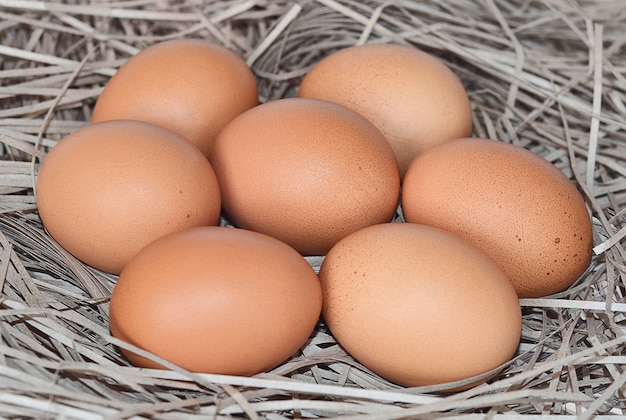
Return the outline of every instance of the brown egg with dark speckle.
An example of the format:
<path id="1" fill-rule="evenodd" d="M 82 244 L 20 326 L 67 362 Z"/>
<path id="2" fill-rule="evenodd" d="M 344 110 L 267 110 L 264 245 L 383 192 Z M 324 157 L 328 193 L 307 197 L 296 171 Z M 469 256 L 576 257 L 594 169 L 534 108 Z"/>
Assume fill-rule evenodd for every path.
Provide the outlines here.
<path id="1" fill-rule="evenodd" d="M 582 274 L 590 263 L 593 242 L 591 219 L 582 196 L 571 181 L 557 168 L 548 161 L 526 149 L 496 140 L 473 138 L 464 138 L 445 143 L 423 152 L 412 162 L 403 182 L 402 195 L 402 208 L 407 221 L 435 226 L 457 233 L 482 249 L 501 265 L 520 297 L 541 297 L 562 291 L 572 285 Z"/>

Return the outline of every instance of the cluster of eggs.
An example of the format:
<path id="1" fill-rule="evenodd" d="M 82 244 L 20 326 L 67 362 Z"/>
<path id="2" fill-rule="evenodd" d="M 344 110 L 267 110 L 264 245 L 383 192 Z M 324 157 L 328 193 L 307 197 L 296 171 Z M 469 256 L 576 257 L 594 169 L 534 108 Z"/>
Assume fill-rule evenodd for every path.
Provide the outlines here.
<path id="1" fill-rule="evenodd" d="M 111 333 L 129 345 L 121 349 L 135 365 L 158 368 L 169 362 L 192 371 L 250 376 L 271 369 L 295 354 L 307 341 L 321 316 L 339 343 L 360 362 L 383 377 L 407 387 L 476 379 L 465 386 L 480 384 L 511 358 L 518 346 L 522 321 L 518 298 L 544 296 L 568 288 L 590 264 L 592 235 L 590 219 L 583 199 L 571 181 L 551 163 L 525 149 L 498 140 L 471 138 L 472 110 L 465 89 L 453 71 L 433 56 L 410 46 L 371 44 L 342 49 L 318 61 L 304 77 L 296 97 L 259 103 L 255 74 L 237 54 L 208 41 L 185 39 L 154 44 L 129 59 L 110 80 L 95 104 L 91 123 L 62 139 L 41 163 L 36 188 L 39 215 L 48 232 L 68 251 L 92 267 L 119 275 L 110 302 Z M 305 256 L 325 257 L 317 274 Z M 407 222 L 392 222 L 399 208 Z M 236 227 L 219 224 L 223 215 Z"/>

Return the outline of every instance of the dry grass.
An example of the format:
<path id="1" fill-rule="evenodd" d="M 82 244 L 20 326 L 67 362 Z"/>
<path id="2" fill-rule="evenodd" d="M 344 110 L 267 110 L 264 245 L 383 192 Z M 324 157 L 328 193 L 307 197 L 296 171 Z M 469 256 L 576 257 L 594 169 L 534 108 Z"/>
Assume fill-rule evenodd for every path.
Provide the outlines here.
<path id="1" fill-rule="evenodd" d="M 521 417 L 620 418 L 626 414 L 626 255 L 624 249 L 626 197 L 626 10 L 622 0 L 463 0 L 454 1 L 258 0 L 211 1 L 204 0 L 34 1 L 0 0 L 0 290 L 0 415 L 4 418 L 180 418 L 369 416 L 373 418 L 466 418 L 511 419 Z M 301 354 L 269 373 L 250 378 L 192 374 L 173 367 L 170 372 L 135 369 L 122 358 L 108 330 L 108 297 L 116 279 L 85 266 L 57 246 L 40 226 L 32 190 L 40 158 L 65 135 L 86 124 L 101 87 L 129 55 L 156 41 L 184 36 L 212 39 L 240 53 L 257 73 L 262 101 L 295 95 L 299 79 L 316 60 L 338 48 L 366 42 L 399 42 L 422 48 L 444 59 L 461 77 L 474 104 L 474 135 L 499 139 L 521 145 L 553 162 L 581 188 L 592 212 L 595 232 L 594 258 L 588 271 L 567 291 L 547 298 L 522 300 L 524 327 L 519 353 L 494 381 L 459 394 L 431 394 L 435 388 L 402 389 L 376 377 L 345 354 L 321 324 Z"/>

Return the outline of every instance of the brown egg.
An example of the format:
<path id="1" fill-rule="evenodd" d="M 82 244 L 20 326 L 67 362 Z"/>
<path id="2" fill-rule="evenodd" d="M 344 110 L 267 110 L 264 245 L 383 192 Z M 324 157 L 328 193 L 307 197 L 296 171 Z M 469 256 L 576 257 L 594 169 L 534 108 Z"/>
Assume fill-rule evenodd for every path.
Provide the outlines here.
<path id="1" fill-rule="evenodd" d="M 243 59 L 235 53 L 217 44 L 197 39 L 177 39 L 158 43 L 144 49 L 124 63 L 106 85 L 93 110 L 92 122 L 119 119 L 140 120 L 163 126 L 185 137 L 207 155 L 218 132 L 234 117 L 258 104 L 258 93 L 255 77 Z"/>
<path id="2" fill-rule="evenodd" d="M 435 56 L 410 46 L 391 44 L 368 44 L 341 49 L 331 54 L 316 64 L 302 80 L 298 96 L 328 100 L 343 105 L 360 113 L 376 125 L 387 138 L 395 152 L 402 177 L 412 160 L 421 150 L 454 138 L 469 136 L 472 128 L 472 113 L 468 97 L 464 87 L 454 72 Z"/>
<path id="3" fill-rule="evenodd" d="M 472 138 L 465 138 L 445 143 L 420 154 L 410 166 L 403 183 L 402 196 L 402 208 L 407 221 L 435 226 L 457 233 L 482 249 L 501 265 L 520 297 L 540 297 L 563 291 L 578 279 L 590 263 L 592 244 L 592 225 L 585 202 L 573 183 L 557 168 L 541 157 L 521 147 L 495 140 Z"/>
<path id="4" fill-rule="evenodd" d="M 222 227 L 198 227 L 167 235 L 146 246 L 124 268 L 113 291 L 110 307 L 110 326 L 114 336 L 191 371 L 235 375 L 251 375 L 268 370 L 290 357 L 305 343 L 317 323 L 321 309 L 321 288 L 315 272 L 299 253 L 284 243 L 262 234 L 241 229 Z M 161 364 L 126 349 L 125 353 L 133 363 L 141 367 L 160 368 Z"/>
<path id="5" fill-rule="evenodd" d="M 456 235 L 433 227 L 407 223 L 388 223 L 368 227 L 349 235 L 334 246 L 323 261 L 319 274 L 323 295 L 323 317 L 336 339 L 352 356 L 374 372 L 391 381 L 404 386 L 427 386 L 472 378 L 471 387 L 487 379 L 474 376 L 485 374 L 491 375 L 515 354 L 521 334 L 521 310 L 514 290 L 499 266 L 480 250 Z"/>
<path id="6" fill-rule="evenodd" d="M 138 121 L 109 121 L 86 126 L 72 133 L 59 142 L 45 158 L 40 168 L 36 186 L 37 205 L 42 222 L 53 238 L 68 251 L 82 261 L 101 270 L 118 274 L 128 260 L 145 245 L 162 235 L 185 228 L 202 225 L 216 225 L 219 221 L 221 204 L 219 186 L 211 165 L 201 152 L 182 137 L 161 127 Z"/>
<path id="7" fill-rule="evenodd" d="M 223 209 L 237 226 L 265 233 L 284 241 L 305 255 L 323 255 L 342 237 L 364 226 L 390 221 L 397 209 L 400 183 L 397 164 L 392 149 L 379 130 L 363 117 L 348 109 L 333 103 L 312 99 L 290 98 L 266 103 L 244 113 L 235 119 L 219 134 L 210 157 L 222 190 Z"/>

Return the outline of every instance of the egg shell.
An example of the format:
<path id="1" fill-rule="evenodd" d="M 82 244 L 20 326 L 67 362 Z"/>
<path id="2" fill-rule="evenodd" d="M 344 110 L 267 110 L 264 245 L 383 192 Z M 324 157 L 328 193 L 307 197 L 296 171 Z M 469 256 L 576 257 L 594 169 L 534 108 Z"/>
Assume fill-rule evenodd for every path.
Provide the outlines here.
<path id="1" fill-rule="evenodd" d="M 392 149 L 380 131 L 362 116 L 337 104 L 313 99 L 287 98 L 262 104 L 242 114 L 225 127 L 219 134 L 210 157 L 222 190 L 223 208 L 237 226 L 271 235 L 287 243 L 305 255 L 323 255 L 342 237 L 362 227 L 391 220 L 398 206 L 400 182 L 397 164 Z"/>
<path id="2" fill-rule="evenodd" d="M 258 104 L 258 93 L 255 76 L 240 56 L 224 47 L 208 41 L 196 39 L 178 39 L 160 42 L 143 49 L 126 61 L 106 84 L 94 107 L 92 122 L 120 119 L 140 120 L 163 126 L 183 136 L 207 155 L 218 132 L 237 115 Z"/>
<path id="3" fill-rule="evenodd" d="M 103 271 L 118 274 L 126 262 L 146 244 L 165 234 L 193 226 L 215 225 L 219 222 L 221 207 L 220 191 L 215 174 L 207 158 L 195 147 L 182 137 L 161 127 L 138 121 L 108 121 L 83 127 L 66 136 L 48 154 L 41 165 L 36 184 L 36 198 L 39 214 L 46 229 L 59 244 L 80 260 Z"/>
<path id="4" fill-rule="evenodd" d="M 408 223 L 387 223 L 364 228 L 346 237 L 334 246 L 323 261 L 319 274 L 323 295 L 323 317 L 336 339 L 352 356 L 378 375 L 403 386 L 428 386 L 469 379 L 498 369 L 515 354 L 521 334 L 521 311 L 515 291 L 498 265 L 479 249 L 452 233 L 428 226 Z M 473 380 L 456 391 L 483 382 L 484 378 Z"/>
<path id="5" fill-rule="evenodd" d="M 167 235 L 146 246 L 129 262 L 120 275 L 111 297 L 110 312 L 111 331 L 115 337 L 151 352 L 170 362 L 194 372 L 237 375 L 251 375 L 268 370 L 290 357 L 305 343 L 317 323 L 321 309 L 321 288 L 315 272 L 299 253 L 284 243 L 259 233 L 229 227 L 198 227 Z M 141 367 L 162 368 L 159 363 L 125 349 L 125 353 L 134 364 Z"/>
<path id="6" fill-rule="evenodd" d="M 583 198 L 575 186 L 559 169 L 537 154 L 518 146 L 492 139 L 464 138 L 442 144 L 420 154 L 410 166 L 403 183 L 402 196 L 402 208 L 407 221 L 440 227 L 462 236 L 482 249 L 501 265 L 520 297 L 542 297 L 565 290 L 577 280 L 590 263 L 593 242 L 591 220 Z"/>
<path id="7" fill-rule="evenodd" d="M 366 44 L 341 49 L 330 54 L 314 65 L 301 82 L 298 93 L 298 97 L 318 98 L 338 103 L 363 115 L 381 130 L 391 144 L 396 155 L 402 177 L 415 155 L 424 149 L 454 138 L 469 136 L 472 128 L 472 113 L 470 101 L 463 85 L 458 77 L 443 61 L 431 54 L 410 46 L 393 44 Z"/>

